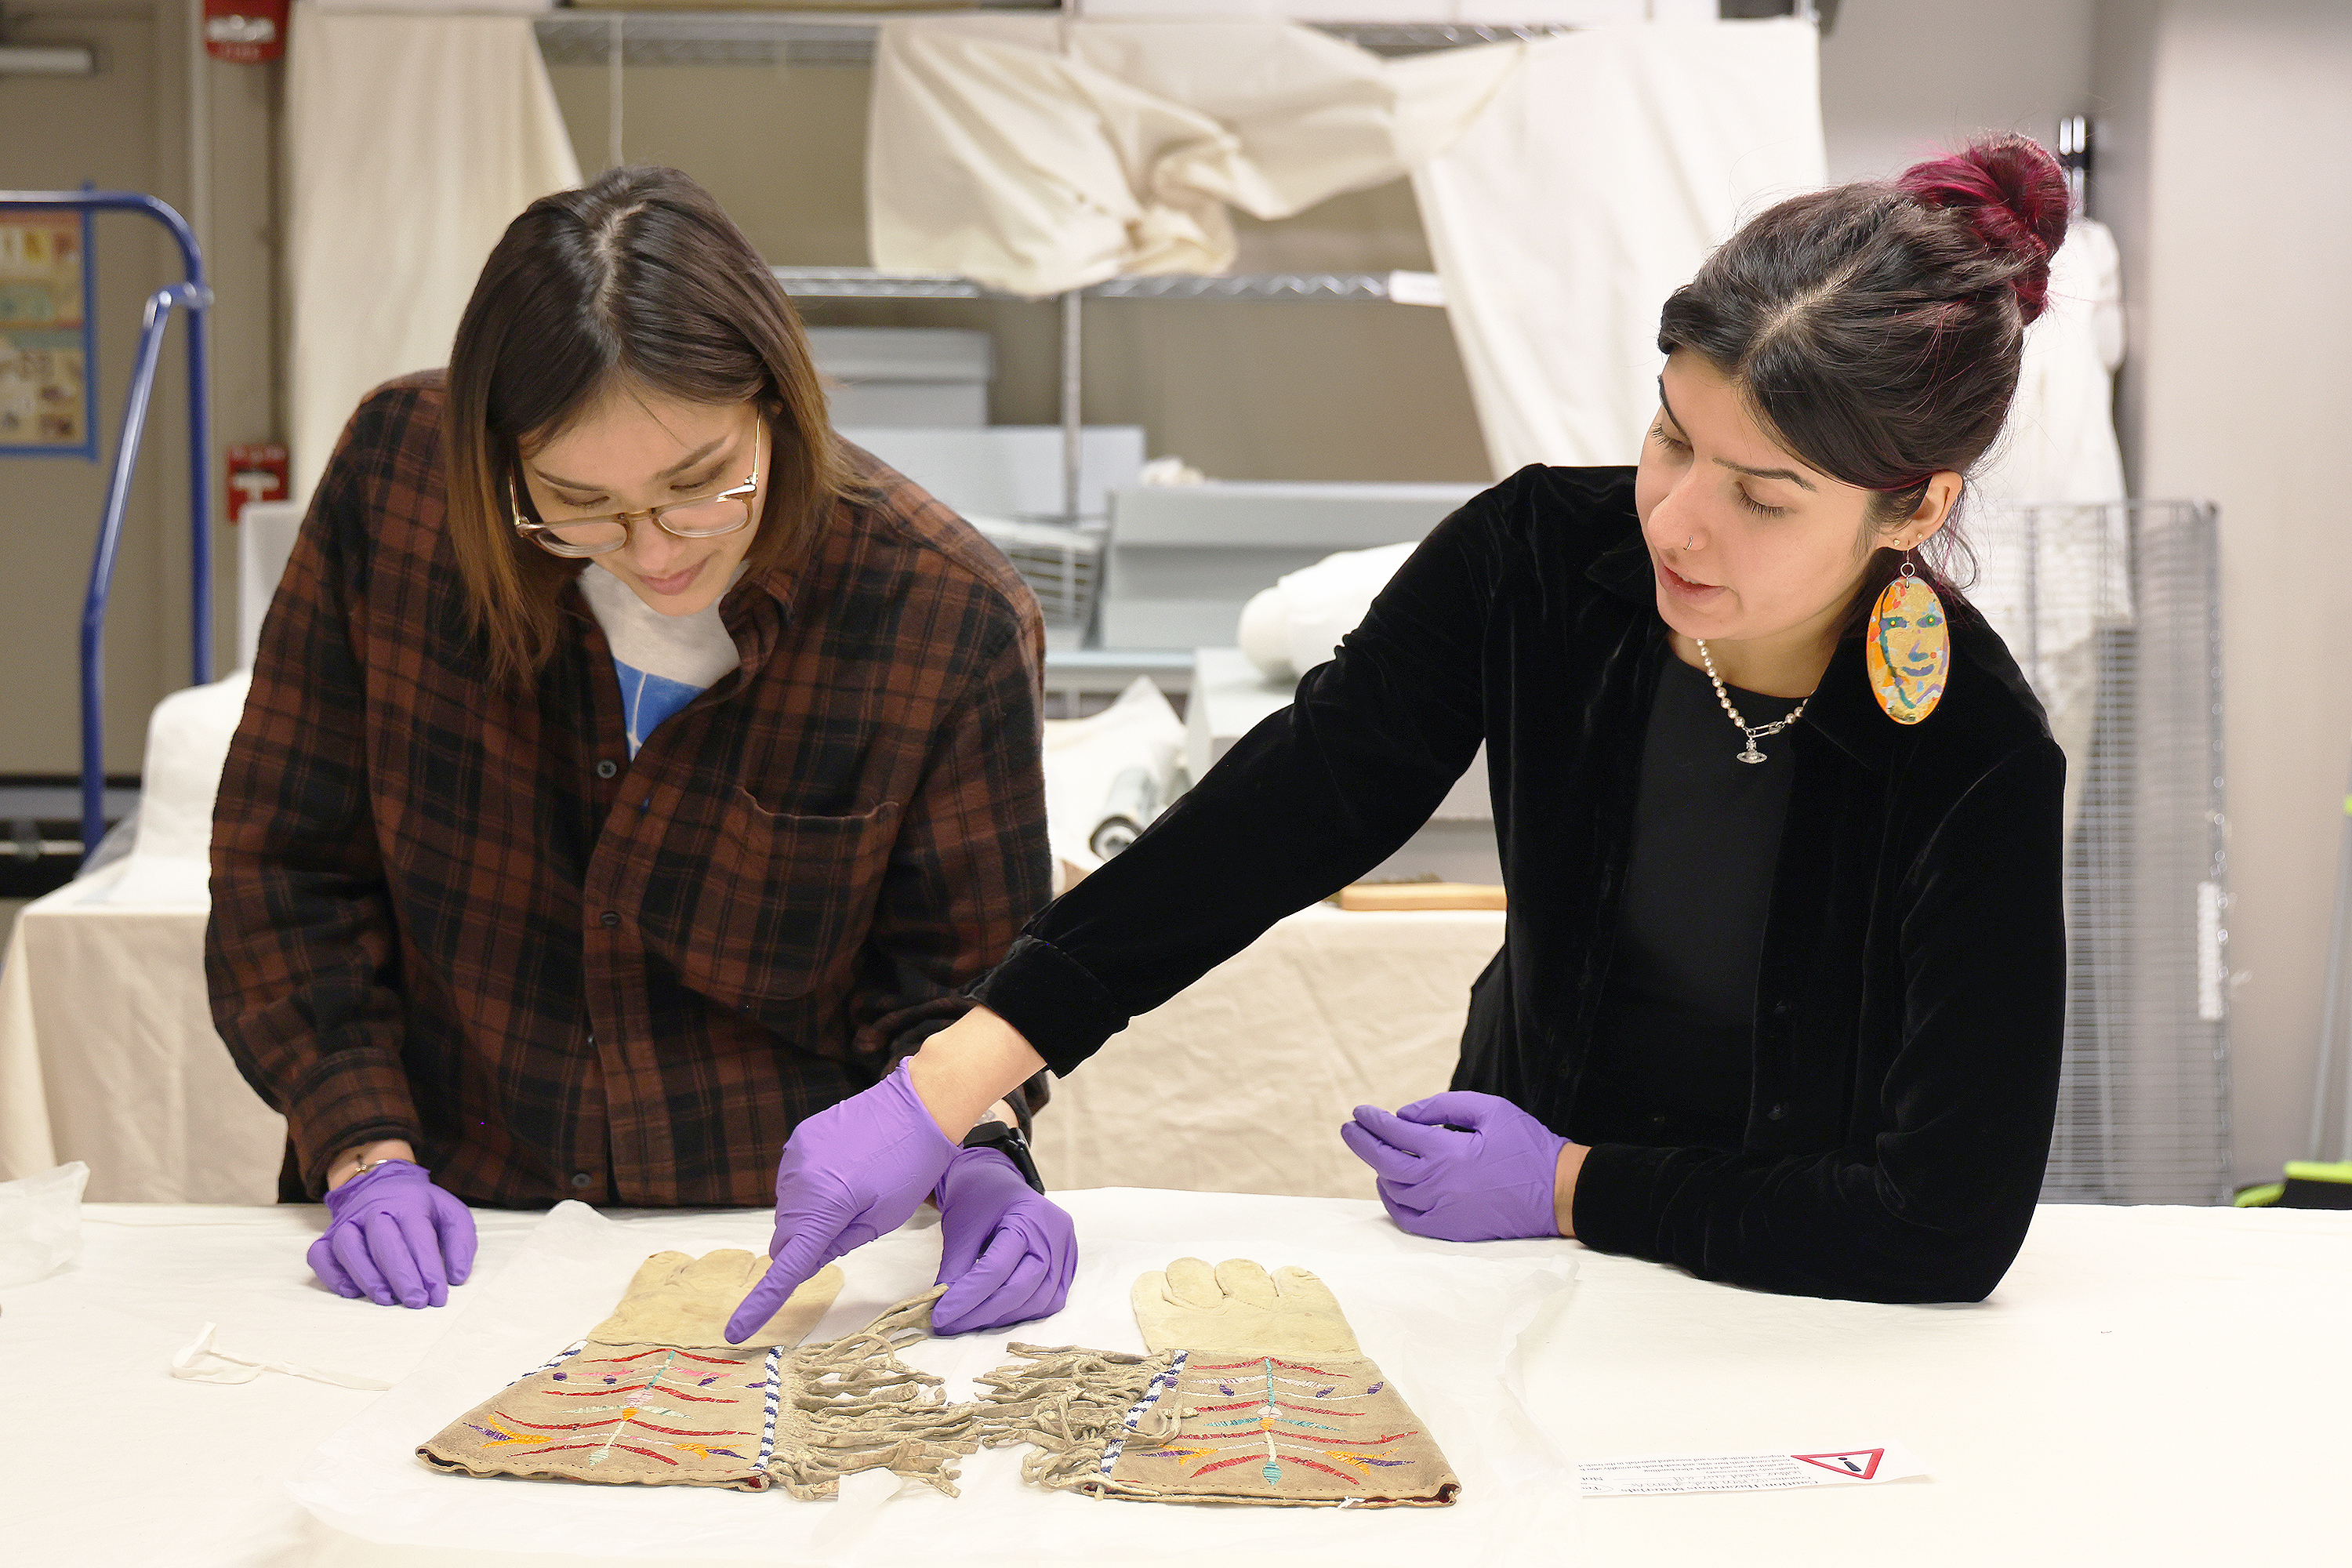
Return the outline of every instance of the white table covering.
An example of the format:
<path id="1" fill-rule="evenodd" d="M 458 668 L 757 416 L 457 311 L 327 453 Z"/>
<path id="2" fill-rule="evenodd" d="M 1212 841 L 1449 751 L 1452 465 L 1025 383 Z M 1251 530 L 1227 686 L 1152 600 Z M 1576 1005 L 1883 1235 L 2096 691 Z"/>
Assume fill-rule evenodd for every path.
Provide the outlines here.
<path id="1" fill-rule="evenodd" d="M 1492 1243 L 1466 1256 L 1570 1255 L 1582 1269 L 1563 1307 L 1530 1335 L 1529 1388 L 1554 1436 L 1574 1458 L 1904 1443 L 1931 1467 L 1930 1478 L 1872 1488 L 1601 1500 L 1573 1503 L 1559 1541 L 1519 1560 L 1549 1564 L 1943 1564 L 2336 1561 L 2343 1542 L 2344 1405 L 2352 1384 L 2352 1215 L 2286 1211 L 2044 1207 L 2019 1264 L 1990 1302 L 1974 1307 L 1903 1308 L 1759 1296 L 1559 1242 Z M 300 1258 L 321 1211 L 91 1205 L 82 1260 L 51 1280 L 0 1292 L 0 1357 L 12 1419 L 0 1427 L 9 1562 L 140 1564 L 553 1563 L 557 1559 L 374 1548 L 313 1522 L 284 1489 L 318 1443 L 379 1396 L 270 1374 L 243 1385 L 173 1382 L 165 1365 L 207 1321 L 223 1348 L 397 1381 L 416 1366 L 456 1312 L 407 1312 L 341 1300 L 310 1285 Z M 1381 1236 L 1378 1210 L 1355 1201 L 1097 1192 L 1063 1194 L 1087 1238 L 1276 1261 L 1285 1244 L 1330 1251 L 1377 1245 L 1444 1255 L 1444 1245 Z M 478 1282 L 457 1292 L 461 1309 L 513 1258 L 541 1215 L 484 1213 Z M 710 1245 L 758 1243 L 764 1215 L 629 1218 L 650 1237 L 692 1224 Z M 1135 1506 L 1135 1529 L 1147 1540 L 1154 1510 Z M 923 1560 L 955 1562 L 953 1541 Z"/>
<path id="2" fill-rule="evenodd" d="M 79 1160 L 90 1165 L 93 1201 L 266 1204 L 275 1199 L 285 1124 L 247 1085 L 212 1026 L 203 960 L 208 910 L 205 863 L 132 856 L 48 894 L 20 910 L 0 973 L 0 1179 L 27 1176 L 59 1162 Z"/>

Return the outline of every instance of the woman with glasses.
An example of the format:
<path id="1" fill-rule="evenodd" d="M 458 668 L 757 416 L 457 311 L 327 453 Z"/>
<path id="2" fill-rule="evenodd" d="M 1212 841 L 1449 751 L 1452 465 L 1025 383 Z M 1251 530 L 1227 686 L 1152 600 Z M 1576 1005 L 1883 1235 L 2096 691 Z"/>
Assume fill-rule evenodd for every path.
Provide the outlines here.
<path id="1" fill-rule="evenodd" d="M 444 371 L 403 376 L 362 402 L 322 478 L 268 621 L 216 805 L 208 968 L 215 1023 L 247 1079 L 289 1123 L 281 1197 L 326 1201 L 333 1217 L 310 1259 L 326 1287 L 383 1304 L 440 1305 L 472 1263 L 471 1205 L 766 1205 L 780 1151 L 803 1120 L 860 1091 L 904 1081 L 903 1059 L 970 1007 L 961 989 L 1001 952 L 1050 890 L 1038 737 L 1042 621 L 1003 557 L 922 490 L 835 436 L 797 316 L 749 242 L 701 189 L 675 170 L 622 169 L 536 203 L 511 224 L 483 270 Z M 943 1144 L 940 1330 L 1002 1326 L 1057 1310 L 1075 1266 L 1068 1217 L 1042 1197 L 1021 1133 L 1045 1093 L 1041 1078 L 1013 1088 Z"/>

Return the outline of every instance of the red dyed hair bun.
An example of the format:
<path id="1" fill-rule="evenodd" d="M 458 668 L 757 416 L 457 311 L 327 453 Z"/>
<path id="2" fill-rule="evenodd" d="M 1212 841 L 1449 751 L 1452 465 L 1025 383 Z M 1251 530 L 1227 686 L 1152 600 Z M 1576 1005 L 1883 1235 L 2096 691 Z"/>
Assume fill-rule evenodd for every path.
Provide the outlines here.
<path id="1" fill-rule="evenodd" d="M 1924 206 L 1967 211 L 1969 226 L 1991 250 L 2011 259 L 2016 267 L 2011 279 L 2026 322 L 2037 319 L 2047 304 L 2049 259 L 2065 238 L 2069 216 L 2069 195 L 2064 174 L 2054 158 L 2038 143 L 2024 136 L 2011 134 L 1979 138 L 1962 152 L 1916 164 L 1902 174 L 1896 185 Z"/>

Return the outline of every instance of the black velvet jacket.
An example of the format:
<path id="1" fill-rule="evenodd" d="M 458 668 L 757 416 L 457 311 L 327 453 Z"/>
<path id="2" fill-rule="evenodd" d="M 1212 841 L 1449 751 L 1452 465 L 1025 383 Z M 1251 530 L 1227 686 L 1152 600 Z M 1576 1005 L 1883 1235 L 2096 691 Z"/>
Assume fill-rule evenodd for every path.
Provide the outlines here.
<path id="1" fill-rule="evenodd" d="M 1699 1276 L 1771 1291 L 1890 1301 L 1974 1300 L 1992 1290 L 2022 1244 L 2046 1162 L 2059 1073 L 2065 963 L 2060 881 L 2063 756 L 2006 648 L 1979 617 L 1960 612 L 1946 697 L 1927 721 L 1906 728 L 1882 714 L 1867 689 L 1860 639 L 1842 642 L 1790 742 L 1796 767 L 1759 972 L 1750 1117 L 1739 1149 L 1601 1144 L 1589 1152 L 1573 1201 L 1576 1237 L 1596 1248 L 1675 1263 Z M 1123 855 L 1046 909 L 974 992 L 1066 1074 L 1136 1015 L 1165 1001 L 1278 920 L 1365 873 L 1416 831 L 1486 741 L 1509 906 L 1506 945 L 1475 988 L 1455 1087 L 1504 1095 L 1566 1134 L 1606 977 L 1629 854 L 1644 727 L 1669 644 L 1633 505 L 1633 469 L 1528 468 L 1471 502 L 1432 532 L 1332 660 L 1307 674 L 1294 706 L 1260 724 Z"/>

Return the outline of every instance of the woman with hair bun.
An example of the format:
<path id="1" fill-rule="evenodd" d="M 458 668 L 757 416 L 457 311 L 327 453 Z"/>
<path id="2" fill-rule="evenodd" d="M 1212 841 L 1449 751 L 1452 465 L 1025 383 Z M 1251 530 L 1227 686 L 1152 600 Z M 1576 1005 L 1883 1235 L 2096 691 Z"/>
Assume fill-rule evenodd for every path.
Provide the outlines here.
<path id="1" fill-rule="evenodd" d="M 622 168 L 531 204 L 495 247 L 457 330 L 448 368 L 398 378 L 362 400 L 321 479 L 268 620 L 216 805 L 207 964 L 215 1024 L 250 1083 L 289 1121 L 282 1197 L 325 1201 L 333 1217 L 310 1260 L 326 1288 L 385 1305 L 439 1306 L 471 1267 L 474 1205 L 765 1205 L 779 1150 L 803 1119 L 874 1085 L 906 1098 L 904 1058 L 972 1005 L 961 992 L 1045 900 L 1049 886 L 1040 751 L 1041 617 L 1001 552 L 908 481 L 836 437 L 796 313 L 751 244 L 701 187 L 673 169 Z M 1075 1266 L 1069 1217 L 1044 1197 L 1021 1135 L 1045 1089 L 1009 1081 L 922 1150 L 942 1215 L 941 1331 L 1010 1324 L 1058 1310 Z"/>
<path id="2" fill-rule="evenodd" d="M 1417 829 L 1485 742 L 1509 906 L 1507 943 L 1475 986 L 1453 1090 L 1391 1112 L 1366 1106 L 1341 1130 L 1401 1226 L 1451 1240 L 1559 1235 L 1759 1290 L 1888 1301 L 1974 1300 L 1994 1289 L 2021 1244 L 2039 1190 L 2054 1113 L 2065 978 L 2060 890 L 2062 755 L 2009 651 L 1935 564 L 1958 553 L 1953 520 L 1969 473 L 2000 433 L 2068 213 L 2060 169 L 2031 141 L 1997 136 L 1883 184 L 1850 184 L 1787 200 L 1744 226 L 1664 308 L 1659 413 L 1634 468 L 1526 468 L 1463 507 L 1421 544 L 1340 649 L 1125 852 L 1044 911 L 974 991 L 983 1006 L 928 1040 L 910 1066 L 919 1104 L 949 1126 L 1039 1068 L 1071 1072 L 1132 1016 L 1164 1001 L 1281 918 L 1369 871 Z M 896 1106 L 864 1094 L 813 1119 L 793 1136 L 807 1164 L 858 1172 L 852 1189 L 780 1184 L 774 1292 L 906 1213 L 929 1179 Z"/>

